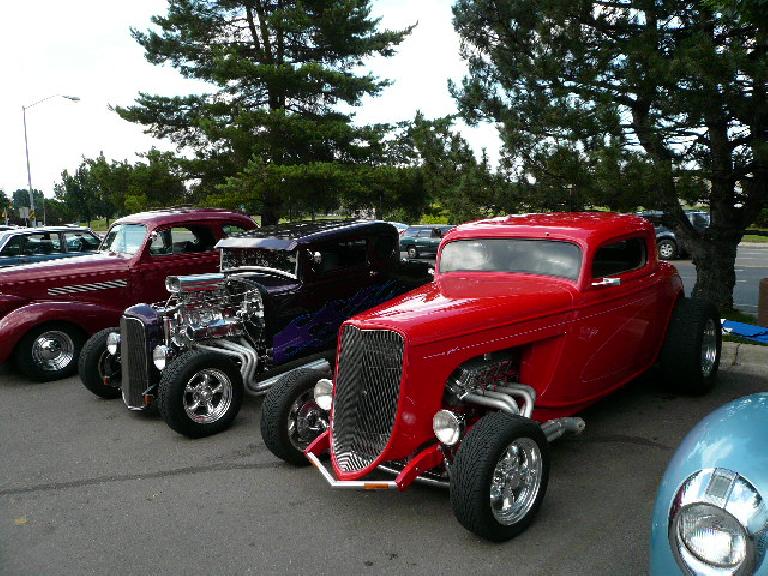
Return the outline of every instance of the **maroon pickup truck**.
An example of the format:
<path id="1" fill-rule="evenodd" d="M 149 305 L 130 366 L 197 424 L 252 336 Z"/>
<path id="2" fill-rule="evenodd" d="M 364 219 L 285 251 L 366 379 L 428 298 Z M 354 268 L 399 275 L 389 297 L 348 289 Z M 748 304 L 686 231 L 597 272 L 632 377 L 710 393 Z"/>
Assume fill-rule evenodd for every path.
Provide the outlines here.
<path id="1" fill-rule="evenodd" d="M 118 323 L 124 309 L 139 302 L 154 302 L 168 297 L 164 284 L 166 276 L 218 271 L 220 254 L 213 248 L 219 239 L 234 233 L 255 228 L 254 222 L 243 214 L 217 209 L 191 209 L 183 208 L 139 213 L 117 220 L 110 228 L 102 243 L 99 253 L 70 259 L 6 268 L 0 272 L 0 365 L 13 359 L 18 369 L 28 377 L 45 382 L 74 374 L 82 345 L 90 334 Z"/>

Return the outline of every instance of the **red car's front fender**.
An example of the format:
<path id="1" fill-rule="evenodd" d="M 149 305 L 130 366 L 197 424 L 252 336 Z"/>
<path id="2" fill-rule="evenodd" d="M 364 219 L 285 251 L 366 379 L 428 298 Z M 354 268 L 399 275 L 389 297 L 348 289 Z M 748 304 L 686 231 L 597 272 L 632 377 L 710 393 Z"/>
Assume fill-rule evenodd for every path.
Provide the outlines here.
<path id="1" fill-rule="evenodd" d="M 117 325 L 122 313 L 122 308 L 110 308 L 97 304 L 81 302 L 50 302 L 44 301 L 30 304 L 11 311 L 0 320 L 0 364 L 6 362 L 10 357 L 17 343 L 29 330 L 39 325 L 50 322 L 65 322 L 77 326 L 89 335 L 106 327 Z"/>

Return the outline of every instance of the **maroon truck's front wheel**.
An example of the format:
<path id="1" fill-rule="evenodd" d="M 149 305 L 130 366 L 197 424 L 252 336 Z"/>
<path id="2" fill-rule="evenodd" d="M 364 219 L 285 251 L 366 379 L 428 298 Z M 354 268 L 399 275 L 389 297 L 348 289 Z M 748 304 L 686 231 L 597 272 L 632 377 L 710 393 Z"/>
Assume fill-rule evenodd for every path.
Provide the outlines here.
<path id="1" fill-rule="evenodd" d="M 56 322 L 39 326 L 29 331 L 20 341 L 15 348 L 14 355 L 16 366 L 26 376 L 37 381 L 48 381 L 61 379 L 73 375 L 77 370 L 77 362 L 85 339 L 81 329 L 66 323 Z"/>

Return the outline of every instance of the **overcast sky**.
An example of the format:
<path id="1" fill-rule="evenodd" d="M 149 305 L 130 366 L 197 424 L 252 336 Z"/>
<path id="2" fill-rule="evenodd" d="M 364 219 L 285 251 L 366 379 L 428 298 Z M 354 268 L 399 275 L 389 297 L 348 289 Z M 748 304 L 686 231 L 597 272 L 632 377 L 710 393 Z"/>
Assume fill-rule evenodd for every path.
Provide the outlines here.
<path id="1" fill-rule="evenodd" d="M 166 0 L 135 0 L 123 2 L 96 0 L 5 2 L 0 23 L 0 77 L 6 79 L 0 92 L 0 188 L 8 193 L 27 186 L 22 107 L 56 93 L 81 97 L 79 104 L 55 97 L 26 111 L 32 184 L 50 196 L 63 168 L 72 171 L 79 165 L 81 156 L 94 157 L 101 151 L 110 159 L 135 161 L 135 154 L 153 147 L 172 150 L 172 145 L 143 134 L 141 126 L 125 122 L 107 108 L 111 104 L 129 105 L 140 91 L 169 95 L 199 92 L 203 84 L 183 79 L 173 68 L 152 66 L 145 60 L 143 49 L 129 36 L 129 27 L 148 28 L 151 15 L 166 13 Z M 455 105 L 446 88 L 447 79 L 460 80 L 466 69 L 458 55 L 458 38 L 451 25 L 451 0 L 373 0 L 374 10 L 385 28 L 399 28 L 418 21 L 419 25 L 393 58 L 371 58 L 370 67 L 376 75 L 396 82 L 379 98 L 366 101 L 356 114 L 359 123 L 388 122 L 411 119 L 419 108 L 430 118 L 455 112 Z M 496 160 L 499 140 L 492 125 L 462 130 L 476 150 L 487 147 L 492 161 Z"/>

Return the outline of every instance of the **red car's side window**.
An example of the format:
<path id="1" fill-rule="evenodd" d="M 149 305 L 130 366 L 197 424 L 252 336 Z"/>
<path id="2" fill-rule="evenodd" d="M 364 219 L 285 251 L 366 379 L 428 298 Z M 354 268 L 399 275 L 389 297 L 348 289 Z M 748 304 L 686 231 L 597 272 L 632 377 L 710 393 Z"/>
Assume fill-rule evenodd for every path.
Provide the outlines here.
<path id="1" fill-rule="evenodd" d="M 646 265 L 648 258 L 648 253 L 645 238 L 641 237 L 635 237 L 617 242 L 613 242 L 600 247 L 595 254 L 592 265 L 592 278 L 598 278 L 612 276 L 639 269 Z"/>

